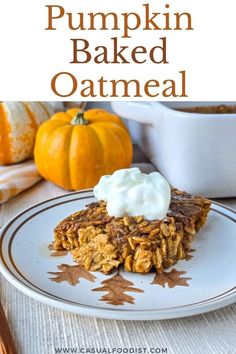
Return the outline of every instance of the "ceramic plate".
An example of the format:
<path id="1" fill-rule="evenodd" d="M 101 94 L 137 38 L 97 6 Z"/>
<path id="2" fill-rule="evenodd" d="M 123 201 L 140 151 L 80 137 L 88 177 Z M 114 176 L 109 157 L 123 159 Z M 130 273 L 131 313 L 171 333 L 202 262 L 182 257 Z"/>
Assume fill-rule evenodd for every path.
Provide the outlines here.
<path id="1" fill-rule="evenodd" d="M 24 211 L 13 219 L 1 232 L 0 250 L 1 254 L 0 271 L 18 289 L 37 300 L 61 309 L 85 315 L 107 318 L 131 320 L 148 320 L 174 318 L 198 314 L 216 309 L 232 303 L 236 300 L 236 212 L 213 202 L 206 226 L 197 235 L 193 244 L 194 251 L 188 256 L 189 260 L 180 261 L 161 276 L 157 276 L 153 273 L 144 275 L 129 273 L 122 271 L 108 275 L 87 272 L 74 264 L 70 255 L 52 254 L 48 247 L 53 237 L 53 229 L 57 223 L 67 216 L 81 209 L 94 200 L 92 190 L 88 190 L 69 194 L 40 203 Z"/>

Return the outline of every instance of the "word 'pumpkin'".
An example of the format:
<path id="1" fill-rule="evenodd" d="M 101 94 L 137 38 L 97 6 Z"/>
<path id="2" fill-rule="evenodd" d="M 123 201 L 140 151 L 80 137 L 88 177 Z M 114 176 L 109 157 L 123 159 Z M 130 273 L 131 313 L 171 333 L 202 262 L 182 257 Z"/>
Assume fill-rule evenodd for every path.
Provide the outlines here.
<path id="1" fill-rule="evenodd" d="M 100 109 L 92 109 L 82 113 L 80 109 L 70 109 L 66 113 L 62 112 L 54 114 L 50 120 L 42 124 L 37 133 L 35 148 L 35 162 L 40 174 L 46 179 L 68 190 L 76 190 L 90 188 L 97 184 L 101 176 L 107 174 L 111 174 L 116 170 L 129 167 L 132 160 L 132 143 L 127 129 L 119 117 L 104 110 Z"/>
<path id="2" fill-rule="evenodd" d="M 41 102 L 1 102 L 0 105 L 0 165 L 6 165 L 22 161 L 33 156 L 34 145 L 36 132 L 40 124 L 49 118 L 53 112 L 48 104 Z"/>

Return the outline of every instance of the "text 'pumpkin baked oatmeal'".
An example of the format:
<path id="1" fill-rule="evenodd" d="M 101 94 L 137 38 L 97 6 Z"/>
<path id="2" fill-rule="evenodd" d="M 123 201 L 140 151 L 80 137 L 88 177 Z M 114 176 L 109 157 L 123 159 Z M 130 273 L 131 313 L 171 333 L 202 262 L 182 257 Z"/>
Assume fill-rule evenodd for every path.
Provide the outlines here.
<path id="1" fill-rule="evenodd" d="M 74 261 L 92 271 L 100 271 L 106 274 L 123 264 L 126 271 L 146 273 L 153 269 L 160 271 L 171 266 L 181 259 L 185 259 L 190 249 L 194 234 L 205 224 L 210 207 L 210 201 L 204 198 L 169 188 L 167 181 L 157 172 L 146 175 L 142 174 L 137 168 L 116 171 L 112 176 L 104 176 L 94 190 L 95 195 L 102 195 L 104 200 L 89 204 L 86 209 L 73 214 L 59 223 L 55 229 L 53 246 L 54 250 L 69 250 L 73 257 Z M 155 202 L 158 204 L 155 209 Z M 112 182 L 109 178 L 113 178 Z"/>

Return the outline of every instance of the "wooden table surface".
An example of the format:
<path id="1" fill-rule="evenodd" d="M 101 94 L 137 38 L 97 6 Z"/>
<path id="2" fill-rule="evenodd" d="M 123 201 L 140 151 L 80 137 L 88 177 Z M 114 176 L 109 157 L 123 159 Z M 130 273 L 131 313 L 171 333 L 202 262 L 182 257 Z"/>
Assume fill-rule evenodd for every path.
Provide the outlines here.
<path id="1" fill-rule="evenodd" d="M 23 354 L 51 354 L 56 353 L 56 348 L 76 348 L 79 354 L 79 348 L 133 348 L 156 348 L 158 353 L 161 348 L 167 348 L 167 353 L 195 354 L 202 353 L 212 354 L 236 353 L 236 304 L 224 308 L 210 313 L 181 319 L 171 320 L 139 322 L 129 321 L 118 321 L 89 318 L 61 311 L 40 303 L 22 294 L 0 275 L 0 298 L 13 333 L 19 352 Z M 43 181 L 4 204 L 0 208 L 0 228 L 22 210 L 36 203 L 52 197 L 61 195 L 66 192 L 46 181 Z M 134 163 L 148 163 L 147 159 L 139 150 L 135 149 Z M 236 199 L 219 200 L 230 207 L 236 207 Z"/>

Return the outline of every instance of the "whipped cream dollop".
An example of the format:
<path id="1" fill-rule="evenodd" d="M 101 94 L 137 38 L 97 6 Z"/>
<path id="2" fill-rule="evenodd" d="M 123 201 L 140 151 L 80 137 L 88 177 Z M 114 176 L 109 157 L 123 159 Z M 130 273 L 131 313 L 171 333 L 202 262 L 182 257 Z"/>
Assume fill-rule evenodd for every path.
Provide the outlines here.
<path id="1" fill-rule="evenodd" d="M 162 219 L 166 217 L 169 208 L 171 196 L 171 190 L 167 181 L 160 173 L 156 172 L 145 174 L 140 171 L 139 168 L 130 168 L 128 169 L 123 169 L 115 171 L 112 175 L 108 175 L 102 176 L 98 184 L 94 188 L 94 195 L 99 200 L 103 200 L 107 202 L 107 211 L 110 216 L 118 217 L 131 216 L 142 216 L 148 220 Z"/>

